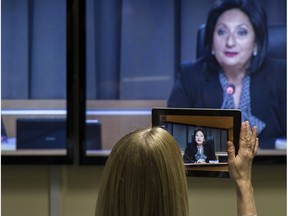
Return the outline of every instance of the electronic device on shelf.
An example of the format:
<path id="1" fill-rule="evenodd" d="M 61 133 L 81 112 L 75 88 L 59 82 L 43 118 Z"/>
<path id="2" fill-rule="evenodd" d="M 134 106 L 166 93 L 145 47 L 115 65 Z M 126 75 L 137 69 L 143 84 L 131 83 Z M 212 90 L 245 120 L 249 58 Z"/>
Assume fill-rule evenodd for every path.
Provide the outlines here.
<path id="1" fill-rule="evenodd" d="M 38 149 L 66 149 L 66 118 L 18 118 L 16 125 L 16 147 L 19 151 L 19 149 L 31 149 L 29 150 Z M 101 123 L 96 120 L 86 120 L 86 144 L 85 148 L 88 150 L 97 150 L 101 149 Z"/>

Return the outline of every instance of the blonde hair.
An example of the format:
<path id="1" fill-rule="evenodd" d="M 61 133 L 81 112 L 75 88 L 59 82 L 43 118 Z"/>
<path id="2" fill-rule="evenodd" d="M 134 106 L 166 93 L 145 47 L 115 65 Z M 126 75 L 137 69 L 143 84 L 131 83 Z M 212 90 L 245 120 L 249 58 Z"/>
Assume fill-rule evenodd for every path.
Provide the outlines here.
<path id="1" fill-rule="evenodd" d="M 161 128 L 150 128 L 137 130 L 126 135 L 116 143 L 106 163 L 101 180 L 96 209 L 96 216 L 163 216 L 176 216 L 188 216 L 188 207 L 187 184 L 184 166 L 181 154 L 178 146 L 174 138 L 165 130 Z"/>

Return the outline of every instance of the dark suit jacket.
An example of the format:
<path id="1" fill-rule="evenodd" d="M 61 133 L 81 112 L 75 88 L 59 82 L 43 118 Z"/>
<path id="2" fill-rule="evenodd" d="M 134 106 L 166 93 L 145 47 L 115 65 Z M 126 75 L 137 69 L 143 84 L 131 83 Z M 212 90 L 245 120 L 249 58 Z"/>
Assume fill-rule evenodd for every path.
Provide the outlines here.
<path id="1" fill-rule="evenodd" d="M 196 162 L 195 154 L 197 153 L 198 149 L 197 150 L 197 145 L 193 143 L 187 143 L 187 144 L 186 148 L 184 152 L 183 159 L 185 163 L 192 163 Z M 207 141 L 204 145 L 204 154 L 207 158 L 205 160 L 208 164 L 209 162 L 209 160 L 216 160 L 214 144 L 212 141 Z"/>
<path id="2" fill-rule="evenodd" d="M 259 71 L 256 72 L 250 75 L 251 81 L 250 88 L 251 106 L 252 114 L 266 123 L 266 127 L 259 135 L 259 144 L 260 148 L 273 149 L 276 138 L 286 138 L 286 112 L 287 108 L 286 101 L 286 61 L 282 60 L 267 58 Z M 203 58 L 193 63 L 189 63 L 183 64 L 183 70 L 179 73 L 168 101 L 168 107 L 215 108 L 220 108 L 223 102 L 222 93 L 222 88 L 218 76 L 218 72 L 212 69 L 208 69 Z"/>

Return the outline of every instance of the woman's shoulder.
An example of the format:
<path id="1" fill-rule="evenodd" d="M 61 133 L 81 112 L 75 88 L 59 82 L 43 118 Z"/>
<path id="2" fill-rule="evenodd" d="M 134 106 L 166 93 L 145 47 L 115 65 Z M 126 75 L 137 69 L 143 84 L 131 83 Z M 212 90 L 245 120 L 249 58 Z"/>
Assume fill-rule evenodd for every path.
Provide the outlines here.
<path id="1" fill-rule="evenodd" d="M 266 68 L 276 68 L 274 67 L 282 69 L 281 71 L 283 72 L 285 70 L 286 73 L 287 62 L 286 59 L 280 59 L 268 57 L 266 58 L 265 59 L 263 63 L 263 67 Z"/>
<path id="2" fill-rule="evenodd" d="M 254 80 L 255 79 L 259 79 L 260 77 L 264 77 L 267 79 L 272 80 L 276 80 L 282 82 L 285 80 L 286 83 L 287 69 L 286 71 L 287 66 L 287 62 L 286 59 L 279 59 L 268 57 L 266 57 L 261 67 L 255 74 L 255 76 L 252 76 Z"/>

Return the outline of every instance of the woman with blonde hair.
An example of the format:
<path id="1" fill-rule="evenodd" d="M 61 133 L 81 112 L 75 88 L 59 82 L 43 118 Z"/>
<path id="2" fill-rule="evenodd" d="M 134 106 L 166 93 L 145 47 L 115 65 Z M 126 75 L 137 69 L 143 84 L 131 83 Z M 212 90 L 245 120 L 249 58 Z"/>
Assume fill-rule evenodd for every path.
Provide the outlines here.
<path id="1" fill-rule="evenodd" d="M 124 136 L 114 147 L 106 163 L 105 169 L 101 181 L 97 204 L 96 213 L 97 216 L 139 216 L 143 215 L 152 216 L 171 215 L 184 216 L 188 216 L 188 201 L 186 176 L 182 157 L 175 139 L 165 130 L 160 128 L 150 128 L 135 131 Z"/>
<path id="2" fill-rule="evenodd" d="M 155 127 L 146 129 L 137 130 L 126 135 L 116 143 L 106 163 L 99 188 L 96 210 L 96 216 L 189 216 L 187 188 L 187 183 L 184 165 L 178 145 L 174 138 L 164 129 Z M 257 128 L 253 127 L 251 135 L 249 122 L 243 122 L 241 129 L 238 154 L 236 156 L 233 142 L 227 141 L 228 164 L 230 177 L 234 180 L 236 187 L 238 216 L 257 216 L 251 177 L 252 162 L 257 152 L 258 147 Z"/>

